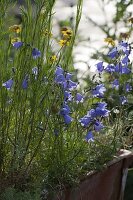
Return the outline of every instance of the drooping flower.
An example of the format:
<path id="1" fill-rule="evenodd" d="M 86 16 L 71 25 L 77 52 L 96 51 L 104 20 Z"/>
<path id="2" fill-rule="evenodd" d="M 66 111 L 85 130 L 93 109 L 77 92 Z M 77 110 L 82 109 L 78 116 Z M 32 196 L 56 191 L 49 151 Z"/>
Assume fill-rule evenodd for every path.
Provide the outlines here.
<path id="1" fill-rule="evenodd" d="M 127 84 L 126 82 L 125 87 L 126 92 L 130 92 L 132 90 L 132 86 L 128 83 Z"/>
<path id="2" fill-rule="evenodd" d="M 104 62 L 100 62 L 96 64 L 96 67 L 99 73 L 100 73 L 104 70 L 103 63 Z"/>
<path id="3" fill-rule="evenodd" d="M 17 42 L 13 43 L 13 46 L 17 49 L 21 47 L 22 45 L 23 47 L 23 42 Z"/>
<path id="4" fill-rule="evenodd" d="M 65 82 L 66 80 L 65 81 L 65 76 L 62 74 L 60 74 L 55 77 L 55 82 L 59 84 L 61 84 Z"/>
<path id="5" fill-rule="evenodd" d="M 115 72 L 115 66 L 113 65 L 109 65 L 111 64 L 107 65 L 107 67 L 105 69 L 106 72 L 110 73 Z"/>
<path id="6" fill-rule="evenodd" d="M 126 104 L 128 101 L 126 97 L 124 96 L 120 96 L 120 101 L 122 105 Z"/>
<path id="7" fill-rule="evenodd" d="M 38 74 L 38 67 L 34 67 L 33 69 L 32 67 L 32 72 L 36 77 Z"/>
<path id="8" fill-rule="evenodd" d="M 118 55 L 118 51 L 116 47 L 112 49 L 108 54 L 109 57 L 113 59 L 114 58 Z"/>
<path id="9" fill-rule="evenodd" d="M 87 112 L 87 116 L 91 117 L 91 119 L 95 118 L 96 116 L 95 109 L 92 109 Z"/>
<path id="10" fill-rule="evenodd" d="M 85 140 L 88 142 L 94 142 L 94 137 L 92 131 L 89 131 L 85 137 Z"/>
<path id="11" fill-rule="evenodd" d="M 64 72 L 64 70 L 59 66 L 57 66 L 55 72 L 56 77 L 57 76 L 63 74 Z"/>
<path id="12" fill-rule="evenodd" d="M 106 92 L 106 87 L 105 89 L 104 84 L 99 84 L 101 85 L 97 85 L 92 91 L 92 95 L 93 97 L 97 97 L 102 98 L 104 95 L 105 90 Z"/>
<path id="13" fill-rule="evenodd" d="M 72 74 L 67 72 L 65 75 L 66 80 L 70 80 L 72 76 Z"/>
<path id="14" fill-rule="evenodd" d="M 76 88 L 78 84 L 79 83 L 74 82 L 70 80 L 67 82 L 67 87 L 70 91 Z"/>
<path id="15" fill-rule="evenodd" d="M 119 63 L 115 66 L 115 72 L 120 73 L 121 75 L 122 71 L 122 65 L 123 64 Z"/>
<path id="16" fill-rule="evenodd" d="M 125 67 L 122 67 L 122 74 L 127 74 L 131 73 L 131 71 L 127 66 L 123 66 Z"/>
<path id="17" fill-rule="evenodd" d="M 23 47 L 23 41 L 22 43 L 19 37 L 15 37 L 17 38 L 12 38 L 11 41 L 11 43 L 13 46 L 14 47 L 17 49 L 19 49 L 22 45 Z"/>
<path id="18" fill-rule="evenodd" d="M 123 41 L 119 42 L 119 43 L 117 47 L 118 52 L 122 52 L 127 55 L 131 54 L 130 53 L 131 48 L 129 44 L 126 42 Z"/>
<path id="19" fill-rule="evenodd" d="M 112 87 L 116 89 L 117 91 L 119 88 L 119 81 L 120 80 L 116 79 L 112 82 Z"/>
<path id="20" fill-rule="evenodd" d="M 108 117 L 110 112 L 107 108 L 106 110 L 106 105 L 108 105 L 104 102 L 96 104 L 98 105 L 95 110 L 95 116 L 98 117 Z"/>
<path id="21" fill-rule="evenodd" d="M 95 131 L 100 132 L 98 131 L 102 131 L 100 130 L 104 128 L 103 124 L 99 121 L 97 121 L 99 120 L 95 121 L 94 126 Z"/>
<path id="22" fill-rule="evenodd" d="M 37 48 L 33 48 L 32 53 L 33 58 L 36 59 L 39 57 L 41 57 L 41 53 Z"/>
<path id="23" fill-rule="evenodd" d="M 77 93 L 75 99 L 76 99 L 76 103 L 83 102 L 84 100 L 84 96 L 79 93 Z"/>
<path id="24" fill-rule="evenodd" d="M 80 122 L 82 126 L 87 127 L 89 124 L 90 126 L 91 121 L 92 123 L 92 118 L 90 116 L 86 115 L 82 118 L 78 120 L 80 121 L 78 122 Z"/>
<path id="25" fill-rule="evenodd" d="M 67 91 L 65 91 L 64 94 L 64 101 L 72 101 L 73 96 L 72 96 L 71 92 Z"/>
<path id="26" fill-rule="evenodd" d="M 128 55 L 126 55 L 122 60 L 123 65 L 124 64 L 127 64 L 129 61 Z"/>
<path id="27" fill-rule="evenodd" d="M 27 89 L 28 87 L 28 76 L 26 75 L 22 83 L 22 87 L 23 89 Z"/>
<path id="28" fill-rule="evenodd" d="M 73 120 L 73 118 L 69 115 L 63 115 L 64 120 L 65 124 L 70 124 Z"/>
<path id="29" fill-rule="evenodd" d="M 13 83 L 13 79 L 9 79 L 9 80 L 3 83 L 2 86 L 3 86 L 8 90 L 10 90 L 12 87 Z"/>

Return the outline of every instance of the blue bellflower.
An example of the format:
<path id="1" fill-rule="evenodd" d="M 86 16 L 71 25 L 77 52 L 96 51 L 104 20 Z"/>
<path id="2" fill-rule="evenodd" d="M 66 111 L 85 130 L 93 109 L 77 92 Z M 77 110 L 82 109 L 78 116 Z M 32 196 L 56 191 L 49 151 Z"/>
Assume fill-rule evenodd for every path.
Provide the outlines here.
<path id="1" fill-rule="evenodd" d="M 129 59 L 127 55 L 122 59 L 122 63 L 124 64 L 127 64 L 129 61 Z"/>
<path id="2" fill-rule="evenodd" d="M 38 67 L 34 67 L 33 69 L 32 67 L 32 72 L 36 77 L 38 74 Z"/>
<path id="3" fill-rule="evenodd" d="M 126 83 L 125 88 L 126 92 L 130 92 L 132 90 L 132 86 L 128 83 Z"/>
<path id="4" fill-rule="evenodd" d="M 70 124 L 73 120 L 73 118 L 71 116 L 67 115 L 63 115 L 64 120 L 65 124 Z"/>
<path id="5" fill-rule="evenodd" d="M 102 128 L 103 129 L 104 128 L 103 124 L 97 120 L 96 122 L 95 120 L 94 127 L 95 131 L 100 132 Z"/>
<path id="6" fill-rule="evenodd" d="M 116 89 L 117 91 L 119 88 L 119 81 L 120 80 L 116 79 L 112 82 L 112 87 Z"/>
<path id="7" fill-rule="evenodd" d="M 65 91 L 64 94 L 64 101 L 72 101 L 73 96 L 72 96 L 71 92 L 67 91 Z"/>
<path id="8" fill-rule="evenodd" d="M 126 97 L 124 96 L 120 96 L 120 101 L 122 105 L 126 104 L 128 101 Z"/>
<path id="9" fill-rule="evenodd" d="M 76 100 L 77 105 L 79 102 L 83 102 L 84 100 L 83 94 L 82 96 L 80 93 L 77 93 L 75 98 Z"/>
<path id="10" fill-rule="evenodd" d="M 105 89 L 104 84 L 99 84 L 101 85 L 97 85 L 95 88 L 95 89 L 92 90 L 92 95 L 93 97 L 97 97 L 102 98 L 104 95 L 105 90 L 106 92 L 106 87 Z"/>
<path id="11" fill-rule="evenodd" d="M 109 65 L 111 64 L 107 65 L 107 67 L 105 69 L 106 72 L 110 73 L 115 72 L 115 66 L 113 65 Z"/>
<path id="12" fill-rule="evenodd" d="M 23 47 L 23 42 L 19 41 L 17 42 L 15 42 L 12 44 L 14 48 L 15 47 L 17 49 L 19 49 L 22 45 Z"/>
<path id="13" fill-rule="evenodd" d="M 113 59 L 114 57 L 115 59 L 118 54 L 118 51 L 116 47 L 112 49 L 108 54 L 109 57 Z"/>
<path id="14" fill-rule="evenodd" d="M 12 87 L 13 83 L 13 79 L 9 79 L 9 80 L 3 83 L 2 86 L 3 86 L 8 90 L 10 90 Z"/>
<path id="15" fill-rule="evenodd" d="M 23 89 L 27 89 L 28 87 L 28 77 L 26 75 L 22 83 L 22 87 Z"/>
<path id="16" fill-rule="evenodd" d="M 33 48 L 32 53 L 33 58 L 36 59 L 39 57 L 41 57 L 41 53 L 37 48 Z"/>
<path id="17" fill-rule="evenodd" d="M 55 72 L 56 77 L 57 76 L 63 74 L 64 72 L 64 70 L 59 66 L 57 66 Z"/>
<path id="18" fill-rule="evenodd" d="M 92 123 L 92 118 L 90 116 L 86 115 L 82 118 L 78 120 L 80 121 L 78 122 L 80 122 L 82 126 L 87 127 L 89 124 L 90 126 L 91 121 Z"/>
<path id="19" fill-rule="evenodd" d="M 89 131 L 85 137 L 85 140 L 88 142 L 94 142 L 94 137 L 92 131 Z"/>
<path id="20" fill-rule="evenodd" d="M 77 86 L 79 84 L 70 80 L 67 82 L 67 87 L 70 91 L 75 89 Z"/>
<path id="21" fill-rule="evenodd" d="M 96 67 L 99 73 L 100 73 L 104 70 L 103 63 L 104 62 L 100 62 L 96 64 Z"/>

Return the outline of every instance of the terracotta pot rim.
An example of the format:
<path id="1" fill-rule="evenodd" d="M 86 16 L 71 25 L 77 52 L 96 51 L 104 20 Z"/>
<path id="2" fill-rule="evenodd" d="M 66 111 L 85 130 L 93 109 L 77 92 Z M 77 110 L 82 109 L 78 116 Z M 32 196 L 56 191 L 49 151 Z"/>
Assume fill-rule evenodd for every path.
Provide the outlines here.
<path id="1" fill-rule="evenodd" d="M 121 161 L 122 159 L 133 156 L 133 152 L 125 149 L 120 149 L 116 156 L 114 156 L 113 160 L 109 161 L 107 164 L 106 163 L 104 167 L 100 172 L 104 171 L 106 169 L 112 165 Z M 94 174 L 99 173 L 99 171 L 95 170 L 91 170 L 93 171 L 89 171 L 84 178 L 84 175 L 81 179 L 81 181 L 85 180 L 86 178 Z"/>

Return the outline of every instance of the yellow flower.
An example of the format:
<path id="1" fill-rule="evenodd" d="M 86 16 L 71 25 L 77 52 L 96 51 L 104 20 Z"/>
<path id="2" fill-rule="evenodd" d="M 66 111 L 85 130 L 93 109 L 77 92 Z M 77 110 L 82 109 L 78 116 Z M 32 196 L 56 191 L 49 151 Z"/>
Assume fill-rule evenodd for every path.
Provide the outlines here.
<path id="1" fill-rule="evenodd" d="M 42 35 L 44 36 L 48 36 L 52 37 L 53 36 L 52 32 L 48 31 L 48 29 L 44 29 L 46 30 L 42 30 Z"/>
<path id="2" fill-rule="evenodd" d="M 69 29 L 65 27 L 61 29 L 61 33 L 62 33 L 64 41 L 65 40 L 70 40 L 72 36 L 72 30 Z"/>
<path id="3" fill-rule="evenodd" d="M 59 43 L 60 46 L 62 47 L 66 45 L 67 46 L 71 45 L 70 44 L 70 42 L 66 40 L 60 40 Z"/>
<path id="4" fill-rule="evenodd" d="M 50 62 L 53 63 L 57 60 L 57 56 L 55 55 L 54 55 L 50 57 Z"/>
<path id="5" fill-rule="evenodd" d="M 115 46 L 115 41 L 111 38 L 105 38 L 104 41 L 105 42 L 113 46 Z"/>
<path id="6" fill-rule="evenodd" d="M 133 17 L 132 17 L 128 19 L 128 23 L 129 21 L 132 25 L 133 23 Z"/>
<path id="7" fill-rule="evenodd" d="M 16 38 L 11 38 L 11 44 L 14 44 L 16 42 L 20 42 L 22 40 L 18 37 L 14 37 Z"/>
<path id="8" fill-rule="evenodd" d="M 21 25 L 12 25 L 14 26 L 9 27 L 9 31 L 17 33 L 20 33 L 22 29 Z"/>

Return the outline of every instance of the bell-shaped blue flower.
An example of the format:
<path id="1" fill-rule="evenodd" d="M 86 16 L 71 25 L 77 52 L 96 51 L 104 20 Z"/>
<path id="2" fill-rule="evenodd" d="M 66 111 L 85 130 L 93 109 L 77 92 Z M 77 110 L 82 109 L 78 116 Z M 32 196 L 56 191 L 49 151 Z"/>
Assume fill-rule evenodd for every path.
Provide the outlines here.
<path id="1" fill-rule="evenodd" d="M 85 137 L 85 140 L 88 142 L 94 142 L 94 137 L 92 131 L 89 131 Z"/>
<path id="2" fill-rule="evenodd" d="M 132 90 L 132 86 L 128 83 L 126 83 L 125 88 L 126 92 L 130 92 Z"/>
<path id="3" fill-rule="evenodd" d="M 122 67 L 122 74 L 127 74 L 131 73 L 131 71 L 127 66 L 123 66 L 125 67 Z"/>
<path id="4" fill-rule="evenodd" d="M 72 101 L 73 96 L 72 96 L 71 92 L 67 91 L 65 91 L 64 94 L 64 101 Z"/>
<path id="5" fill-rule="evenodd" d="M 106 72 L 110 73 L 115 72 L 115 66 L 113 65 L 109 65 L 111 64 L 107 65 L 107 67 L 105 69 Z"/>
<path id="6" fill-rule="evenodd" d="M 117 91 L 119 88 L 119 81 L 120 80 L 116 79 L 112 82 L 112 87 L 116 89 Z"/>
<path id="7" fill-rule="evenodd" d="M 65 76 L 66 80 L 70 80 L 72 76 L 72 74 L 70 73 L 66 73 Z"/>
<path id="8" fill-rule="evenodd" d="M 129 61 L 129 59 L 127 55 L 122 59 L 122 63 L 124 64 L 127 64 Z"/>
<path id="9" fill-rule="evenodd" d="M 57 76 L 63 74 L 64 72 L 64 70 L 59 66 L 57 66 L 55 72 L 56 77 Z"/>
<path id="10" fill-rule="evenodd" d="M 12 44 L 14 48 L 15 47 L 17 49 L 19 49 L 22 45 L 23 47 L 23 42 L 19 41 L 17 42 L 15 42 Z"/>
<path id="11" fill-rule="evenodd" d="M 2 86 L 3 86 L 8 90 L 10 90 L 12 87 L 13 83 L 13 79 L 9 79 L 9 80 L 3 83 Z"/>
<path id="12" fill-rule="evenodd" d="M 87 116 L 91 117 L 92 119 L 96 117 L 95 109 L 92 109 L 88 111 Z"/>
<path id="13" fill-rule="evenodd" d="M 84 96 L 79 93 L 77 93 L 75 99 L 76 99 L 76 103 L 83 102 L 84 100 Z"/>
<path id="14" fill-rule="evenodd" d="M 95 131 L 100 132 L 102 128 L 103 129 L 104 128 L 103 124 L 99 121 L 97 121 L 99 120 L 95 121 L 94 126 Z"/>
<path id="15" fill-rule="evenodd" d="M 118 55 L 118 51 L 116 47 L 112 49 L 108 54 L 109 57 L 113 59 L 114 58 Z"/>
<path id="16" fill-rule="evenodd" d="M 83 118 L 79 119 L 79 123 L 80 122 L 82 126 L 86 127 L 92 122 L 92 118 L 89 116 L 85 115 Z"/>
<path id="17" fill-rule="evenodd" d="M 36 77 L 38 74 L 38 67 L 34 67 L 33 69 L 32 67 L 32 72 Z"/>
<path id="18" fill-rule="evenodd" d="M 74 82 L 70 80 L 69 80 L 67 84 L 67 87 L 70 91 L 76 88 L 78 84 L 79 83 Z"/>
<path id="19" fill-rule="evenodd" d="M 71 116 L 67 115 L 63 115 L 64 120 L 65 124 L 70 124 L 73 120 L 73 118 Z"/>
<path id="20" fill-rule="evenodd" d="M 122 105 L 126 104 L 128 101 L 126 97 L 124 96 L 120 96 L 120 101 Z"/>
<path id="21" fill-rule="evenodd" d="M 27 89 L 28 87 L 28 76 L 25 76 L 25 77 L 22 83 L 22 87 L 23 89 Z"/>
<path id="22" fill-rule="evenodd" d="M 55 82 L 59 84 L 63 84 L 66 80 L 65 81 L 65 76 L 62 74 L 60 74 L 55 77 Z"/>
<path id="23" fill-rule="evenodd" d="M 103 63 L 104 62 L 100 62 L 96 64 L 96 67 L 99 73 L 100 73 L 104 70 Z"/>
<path id="24" fill-rule="evenodd" d="M 93 97 L 97 97 L 102 98 L 104 95 L 105 90 L 106 92 L 106 87 L 105 89 L 104 84 L 99 84 L 101 85 L 97 85 L 92 91 L 92 95 Z"/>
<path id="25" fill-rule="evenodd" d="M 33 48 L 32 53 L 33 58 L 36 59 L 39 57 L 41 57 L 41 53 L 37 48 Z"/>

